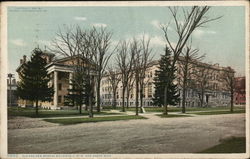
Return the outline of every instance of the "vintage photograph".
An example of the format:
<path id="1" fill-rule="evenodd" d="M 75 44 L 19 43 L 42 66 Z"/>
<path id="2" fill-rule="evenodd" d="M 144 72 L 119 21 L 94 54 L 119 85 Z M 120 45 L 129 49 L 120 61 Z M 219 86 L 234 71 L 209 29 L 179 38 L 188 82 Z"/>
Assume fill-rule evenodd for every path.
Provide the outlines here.
<path id="1" fill-rule="evenodd" d="M 7 111 L 6 124 L 7 156 L 11 158 L 20 157 L 58 157 L 57 154 L 69 155 L 74 154 L 80 157 L 102 157 L 111 158 L 118 154 L 136 154 L 156 156 L 162 154 L 175 154 L 212 155 L 216 154 L 222 157 L 226 154 L 247 156 L 248 150 L 246 124 L 248 120 L 246 90 L 247 73 L 248 43 L 248 2 L 228 3 L 215 5 L 211 3 L 148 3 L 83 3 L 76 5 L 59 5 L 48 3 L 24 3 L 5 5 L 6 24 L 0 24 L 6 26 L 6 37 L 0 38 L 6 41 L 6 55 L 7 65 L 3 80 L 6 84 L 6 105 L 0 105 Z"/>

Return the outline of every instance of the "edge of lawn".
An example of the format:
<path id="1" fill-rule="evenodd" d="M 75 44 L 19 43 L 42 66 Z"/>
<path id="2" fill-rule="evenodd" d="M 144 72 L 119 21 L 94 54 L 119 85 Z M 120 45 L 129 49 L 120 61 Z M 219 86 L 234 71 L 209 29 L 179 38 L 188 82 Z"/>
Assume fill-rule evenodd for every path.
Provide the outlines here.
<path id="1" fill-rule="evenodd" d="M 70 125 L 83 123 L 98 122 L 112 121 L 125 120 L 143 119 L 149 119 L 147 118 L 142 116 L 130 115 L 124 115 L 122 116 L 106 116 L 102 117 L 86 118 L 67 118 L 51 119 L 42 119 L 45 121 L 53 123 L 57 123 L 63 125 Z"/>
<path id="2" fill-rule="evenodd" d="M 246 153 L 246 137 L 230 137 L 232 138 L 225 139 L 221 141 L 220 140 L 220 144 L 214 146 L 197 153 Z"/>
<path id="3" fill-rule="evenodd" d="M 211 111 L 197 112 L 188 112 L 187 114 L 204 115 L 213 115 L 228 114 L 234 114 L 245 113 L 245 110 L 241 109 L 243 110 L 235 110 L 232 112 L 229 111 L 231 110 L 225 111 L 227 110 L 217 111 L 219 110 L 215 111 Z"/>

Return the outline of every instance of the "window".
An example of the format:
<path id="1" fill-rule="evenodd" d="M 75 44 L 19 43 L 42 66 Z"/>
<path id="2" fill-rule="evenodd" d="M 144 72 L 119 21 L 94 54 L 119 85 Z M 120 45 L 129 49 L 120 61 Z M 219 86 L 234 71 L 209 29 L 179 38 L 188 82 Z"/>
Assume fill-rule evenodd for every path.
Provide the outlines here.
<path id="1" fill-rule="evenodd" d="M 58 96 L 58 103 L 62 103 L 62 96 Z"/>
<path id="2" fill-rule="evenodd" d="M 60 82 L 58 85 L 58 90 L 62 90 L 62 84 Z"/>
<path id="3" fill-rule="evenodd" d="M 151 98 L 152 96 L 152 84 L 150 82 L 148 85 L 148 97 Z"/>

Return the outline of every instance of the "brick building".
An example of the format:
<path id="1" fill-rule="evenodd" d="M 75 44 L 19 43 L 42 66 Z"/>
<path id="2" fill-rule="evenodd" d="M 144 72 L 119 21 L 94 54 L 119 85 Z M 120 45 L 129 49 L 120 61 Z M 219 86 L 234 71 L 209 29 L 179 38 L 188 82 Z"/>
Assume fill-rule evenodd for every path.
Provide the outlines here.
<path id="1" fill-rule="evenodd" d="M 245 84 L 246 80 L 245 82 L 245 77 L 236 77 L 235 80 L 235 87 L 234 100 L 234 104 L 237 105 L 245 105 L 246 103 L 246 99 L 245 95 L 246 96 Z"/>

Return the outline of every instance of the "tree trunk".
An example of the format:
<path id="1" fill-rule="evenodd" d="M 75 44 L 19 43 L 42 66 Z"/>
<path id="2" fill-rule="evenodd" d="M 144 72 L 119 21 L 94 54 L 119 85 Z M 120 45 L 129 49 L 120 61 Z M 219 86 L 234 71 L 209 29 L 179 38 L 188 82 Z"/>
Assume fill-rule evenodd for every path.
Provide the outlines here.
<path id="1" fill-rule="evenodd" d="M 36 115 L 38 115 L 38 100 L 36 100 Z"/>
<path id="2" fill-rule="evenodd" d="M 136 113 L 137 117 L 139 113 L 138 114 L 138 110 L 139 102 L 138 104 L 139 100 L 139 88 L 138 79 L 136 79 Z"/>
<path id="3" fill-rule="evenodd" d="M 129 87 L 127 87 L 127 93 L 126 91 L 127 95 L 127 100 L 126 98 L 127 106 L 127 110 L 129 107 L 129 98 L 130 92 L 129 91 Z"/>
<path id="4" fill-rule="evenodd" d="M 185 108 L 186 96 L 186 86 L 183 82 L 182 96 L 182 113 L 185 113 L 186 112 Z"/>
<path id="5" fill-rule="evenodd" d="M 143 113 L 143 87 L 141 85 L 140 94 L 140 113 Z"/>
<path id="6" fill-rule="evenodd" d="M 91 118 L 93 118 L 93 109 L 92 100 L 92 96 L 90 94 L 89 99 L 89 107 L 90 105 L 89 116 Z"/>
<path id="7" fill-rule="evenodd" d="M 231 92 L 231 103 L 230 112 L 233 112 L 233 95 L 234 93 L 232 89 Z"/>
<path id="8" fill-rule="evenodd" d="M 164 109 L 165 107 L 164 111 L 164 115 L 168 115 L 168 107 L 167 109 L 168 106 L 167 101 L 167 97 L 168 93 L 167 95 L 168 86 L 167 84 L 164 88 Z"/>
<path id="9" fill-rule="evenodd" d="M 122 92 L 122 112 L 125 112 L 125 87 L 123 87 Z"/>
<path id="10" fill-rule="evenodd" d="M 82 105 L 80 103 L 79 108 L 79 114 L 82 114 Z"/>
<path id="11" fill-rule="evenodd" d="M 97 112 L 100 112 L 101 111 L 100 106 L 100 84 L 101 80 L 98 80 L 97 83 Z"/>
<path id="12" fill-rule="evenodd" d="M 113 109 L 116 109 L 116 92 L 113 92 Z"/>

